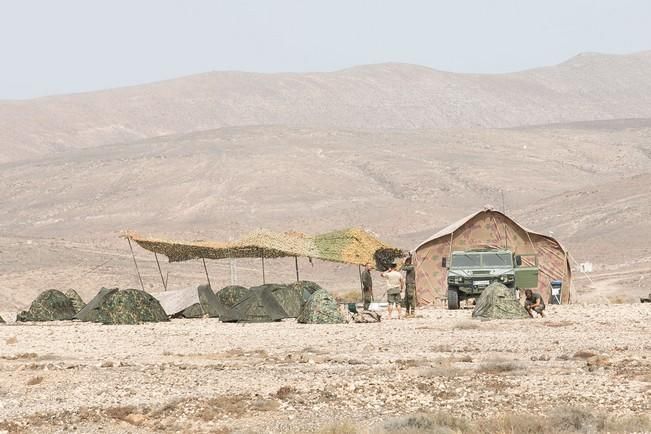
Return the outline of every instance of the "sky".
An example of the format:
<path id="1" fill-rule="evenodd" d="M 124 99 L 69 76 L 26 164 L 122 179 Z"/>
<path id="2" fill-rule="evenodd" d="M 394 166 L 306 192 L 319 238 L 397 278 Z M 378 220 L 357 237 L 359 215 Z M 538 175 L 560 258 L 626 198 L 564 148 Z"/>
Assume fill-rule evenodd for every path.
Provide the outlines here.
<path id="1" fill-rule="evenodd" d="M 418 64 L 441 70 L 460 72 L 495 73 L 515 71 L 560 63 L 583 51 L 620 54 L 651 50 L 651 1 L 645 0 L 373 0 L 177 0 L 0 0 L 0 99 L 22 99 L 111 88 L 162 80 L 211 71 L 234 70 L 257 72 L 279 72 L 332 71 L 362 64 L 397 62 Z"/>

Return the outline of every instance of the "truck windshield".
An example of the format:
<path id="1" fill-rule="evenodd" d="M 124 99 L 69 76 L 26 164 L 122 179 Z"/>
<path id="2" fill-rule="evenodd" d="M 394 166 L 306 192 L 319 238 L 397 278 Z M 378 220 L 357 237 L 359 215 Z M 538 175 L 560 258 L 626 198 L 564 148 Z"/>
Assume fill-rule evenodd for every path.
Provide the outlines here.
<path id="1" fill-rule="evenodd" d="M 476 253 L 469 253 L 465 254 L 452 255 L 452 260 L 451 267 L 476 267 L 480 266 L 480 255 Z"/>
<path id="2" fill-rule="evenodd" d="M 510 254 L 506 253 L 491 253 L 487 254 L 482 254 L 482 265 L 489 267 L 512 266 L 512 258 Z"/>

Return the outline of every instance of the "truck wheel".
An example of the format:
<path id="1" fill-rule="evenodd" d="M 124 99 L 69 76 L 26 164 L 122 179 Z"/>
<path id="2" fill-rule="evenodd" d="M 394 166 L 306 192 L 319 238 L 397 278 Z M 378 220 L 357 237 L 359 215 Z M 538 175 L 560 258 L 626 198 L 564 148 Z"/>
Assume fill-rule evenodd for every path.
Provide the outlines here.
<path id="1" fill-rule="evenodd" d="M 459 295 L 457 290 L 455 289 L 449 289 L 447 294 L 448 308 L 450 310 L 454 310 L 459 309 Z"/>

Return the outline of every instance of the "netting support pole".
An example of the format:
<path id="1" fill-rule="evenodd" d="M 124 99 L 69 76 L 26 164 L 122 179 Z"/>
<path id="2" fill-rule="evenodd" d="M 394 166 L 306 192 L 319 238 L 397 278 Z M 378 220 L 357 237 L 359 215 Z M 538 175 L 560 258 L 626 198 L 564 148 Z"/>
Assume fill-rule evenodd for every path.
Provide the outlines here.
<path id="1" fill-rule="evenodd" d="M 261 254 L 262 273 L 262 279 L 263 285 L 266 284 L 265 267 L 264 249 L 262 249 Z"/>
<path id="2" fill-rule="evenodd" d="M 137 263 L 130 239 L 131 238 L 127 238 L 127 239 L 130 249 L 134 263 L 137 273 L 141 286 L 142 290 L 145 291 L 144 286 L 144 285 Z"/>
<path id="3" fill-rule="evenodd" d="M 165 291 L 167 291 L 167 285 L 162 273 L 162 270 L 156 252 L 154 252 L 154 254 L 156 262 L 158 269 L 163 285 Z"/>
<path id="4" fill-rule="evenodd" d="M 212 288 L 208 273 L 207 267 L 206 265 L 205 258 L 202 258 L 203 265 L 205 272 L 208 284 L 210 288 Z"/>
<path id="5" fill-rule="evenodd" d="M 363 287 L 362 274 L 361 265 L 358 264 L 358 268 L 360 283 L 360 288 L 362 291 L 362 296 L 363 294 Z"/>
<path id="6" fill-rule="evenodd" d="M 300 280 L 299 274 L 299 270 L 297 256 L 295 256 L 295 260 L 296 278 L 297 282 L 301 281 Z"/>

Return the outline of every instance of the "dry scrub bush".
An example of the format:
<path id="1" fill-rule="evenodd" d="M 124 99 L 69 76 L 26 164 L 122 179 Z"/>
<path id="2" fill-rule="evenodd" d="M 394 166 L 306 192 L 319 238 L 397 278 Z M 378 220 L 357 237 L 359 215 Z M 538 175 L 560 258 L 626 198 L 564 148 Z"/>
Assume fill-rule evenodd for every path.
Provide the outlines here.
<path id="1" fill-rule="evenodd" d="M 480 328 L 480 324 L 478 322 L 470 320 L 471 321 L 466 321 L 458 322 L 454 324 L 453 329 L 462 330 L 473 330 L 478 329 Z"/>
<path id="2" fill-rule="evenodd" d="M 438 434 L 450 434 L 468 432 L 472 432 L 473 429 L 469 421 L 441 412 L 429 414 L 417 414 L 412 416 L 397 418 L 389 421 L 384 424 L 384 432 L 389 433 L 412 434 L 423 434 L 427 433 Z"/>
<path id="3" fill-rule="evenodd" d="M 573 356 L 573 358 L 578 359 L 587 359 L 597 355 L 597 354 L 591 351 L 587 350 L 578 350 Z"/>
<path id="4" fill-rule="evenodd" d="M 275 394 L 276 398 L 283 400 L 285 400 L 290 398 L 298 391 L 292 386 L 281 386 Z"/>
<path id="5" fill-rule="evenodd" d="M 31 386 L 36 385 L 37 385 L 43 382 L 43 377 L 41 376 L 36 376 L 31 378 L 27 381 L 27 385 Z"/>
<path id="6" fill-rule="evenodd" d="M 316 432 L 319 434 L 362 434 L 362 431 L 359 431 L 355 426 L 355 425 L 350 422 L 337 422 L 333 424 L 327 425 L 323 427 Z"/>
<path id="7" fill-rule="evenodd" d="M 501 374 L 518 371 L 524 367 L 522 365 L 514 361 L 502 360 L 490 360 L 482 363 L 477 369 L 479 373 L 488 374 L 495 374 L 493 375 Z"/>

